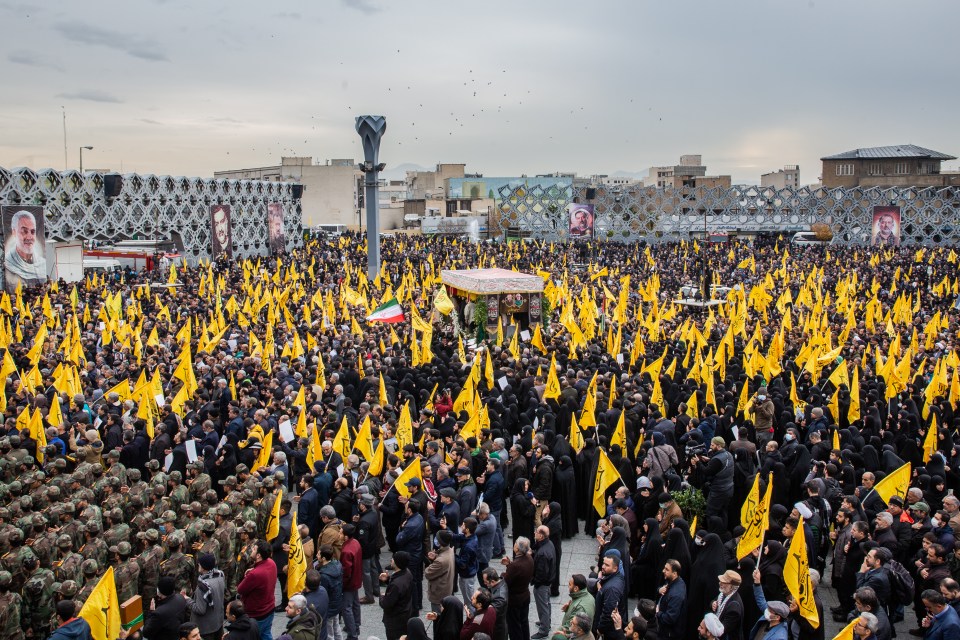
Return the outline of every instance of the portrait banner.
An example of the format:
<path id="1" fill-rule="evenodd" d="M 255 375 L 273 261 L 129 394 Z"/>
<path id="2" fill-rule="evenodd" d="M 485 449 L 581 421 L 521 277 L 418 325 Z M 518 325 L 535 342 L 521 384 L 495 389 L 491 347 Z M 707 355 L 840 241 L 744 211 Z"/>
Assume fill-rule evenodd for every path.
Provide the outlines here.
<path id="1" fill-rule="evenodd" d="M 220 255 L 225 254 L 228 258 L 232 257 L 231 205 L 210 205 L 211 221 L 211 259 L 216 260 Z"/>
<path id="2" fill-rule="evenodd" d="M 571 203 L 567 208 L 569 216 L 569 236 L 572 238 L 581 238 L 585 239 L 592 238 L 594 234 L 594 206 L 591 204 L 585 204 Z"/>
<path id="3" fill-rule="evenodd" d="M 901 210 L 899 206 L 875 206 L 873 209 L 873 221 L 871 229 L 871 245 L 876 246 L 899 246 L 901 239 Z"/>
<path id="4" fill-rule="evenodd" d="M 271 255 L 282 255 L 285 251 L 285 246 L 286 240 L 283 219 L 283 209 L 281 203 L 269 203 L 267 206 L 267 221 L 269 250 Z"/>
<path id="5" fill-rule="evenodd" d="M 26 287 L 44 284 L 47 279 L 47 263 L 45 253 L 45 232 L 43 207 L 34 205 L 3 205 L 0 209 L 5 240 L 4 255 L 4 281 L 6 289 L 11 292 L 15 291 L 18 285 Z"/>

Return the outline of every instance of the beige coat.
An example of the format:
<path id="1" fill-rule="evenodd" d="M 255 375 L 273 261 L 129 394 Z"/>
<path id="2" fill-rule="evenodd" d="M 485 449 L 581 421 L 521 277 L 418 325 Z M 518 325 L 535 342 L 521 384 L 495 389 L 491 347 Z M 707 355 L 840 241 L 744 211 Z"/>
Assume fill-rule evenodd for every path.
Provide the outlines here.
<path id="1" fill-rule="evenodd" d="M 424 571 L 424 576 L 428 582 L 428 599 L 431 604 L 441 604 L 444 597 L 452 595 L 456 577 L 454 552 L 452 547 L 442 547 L 437 553 L 437 557 L 427 565 Z"/>

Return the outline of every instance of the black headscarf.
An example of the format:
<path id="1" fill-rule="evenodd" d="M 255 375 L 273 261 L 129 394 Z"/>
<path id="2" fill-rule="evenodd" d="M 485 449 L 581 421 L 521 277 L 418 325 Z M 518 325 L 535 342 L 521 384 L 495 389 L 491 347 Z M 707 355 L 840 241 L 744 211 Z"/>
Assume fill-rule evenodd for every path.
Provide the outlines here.
<path id="1" fill-rule="evenodd" d="M 415 617 L 408 620 L 406 638 L 409 640 L 428 640 L 428 636 L 423 622 L 420 618 Z"/>
<path id="2" fill-rule="evenodd" d="M 433 627 L 434 633 L 434 640 L 447 640 L 451 638 L 459 638 L 460 630 L 463 625 L 463 604 L 459 599 L 454 596 L 447 596 L 442 601 L 442 606 L 441 611 L 434 623 Z"/>

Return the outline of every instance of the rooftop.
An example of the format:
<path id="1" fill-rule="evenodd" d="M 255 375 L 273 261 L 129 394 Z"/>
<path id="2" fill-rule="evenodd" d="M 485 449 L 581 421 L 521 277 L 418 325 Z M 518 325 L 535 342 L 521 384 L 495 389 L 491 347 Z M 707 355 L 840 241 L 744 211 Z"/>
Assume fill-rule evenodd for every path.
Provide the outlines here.
<path id="1" fill-rule="evenodd" d="M 917 158 L 939 160 L 955 160 L 954 156 L 910 144 L 887 146 L 867 148 L 861 148 L 821 158 L 821 160 L 879 159 L 900 158 Z"/>

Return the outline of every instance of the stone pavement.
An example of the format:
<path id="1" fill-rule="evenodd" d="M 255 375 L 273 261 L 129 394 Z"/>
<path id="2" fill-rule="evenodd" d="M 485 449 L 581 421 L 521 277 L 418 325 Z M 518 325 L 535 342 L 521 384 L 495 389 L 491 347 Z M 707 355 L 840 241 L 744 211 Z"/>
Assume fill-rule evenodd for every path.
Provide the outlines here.
<path id="1" fill-rule="evenodd" d="M 568 599 L 566 582 L 570 575 L 577 573 L 588 575 L 597 562 L 597 541 L 581 533 L 573 539 L 563 541 L 563 555 L 561 559 L 561 597 L 551 599 L 552 609 L 551 625 L 554 630 L 559 624 L 563 615 L 561 607 Z M 382 611 L 377 604 L 363 606 L 360 638 L 364 640 L 371 638 L 385 639 L 382 621 Z M 825 611 L 825 639 L 830 640 L 841 630 L 843 625 L 834 622 L 830 613 L 830 607 L 838 605 L 835 591 L 829 587 L 829 576 L 826 585 L 821 585 L 819 591 Z M 899 640 L 905 640 L 910 637 L 906 631 L 916 626 L 916 619 L 910 606 L 905 612 L 906 620 L 896 625 Z M 287 621 L 286 616 L 281 613 L 275 616 L 273 628 L 274 639 L 284 632 Z M 536 633 L 537 625 L 537 616 L 535 604 L 531 596 L 530 613 L 530 633 Z M 390 551 L 381 554 L 381 563 L 383 567 L 388 567 L 392 555 Z M 426 607 L 421 613 L 421 617 L 430 609 L 425 590 L 423 601 Z M 507 528 L 506 546 L 512 550 L 512 543 Z M 745 621 L 745 634 L 756 621 Z M 428 634 L 432 637 L 431 623 L 424 619 Z M 631 616 L 636 604 L 636 599 L 630 599 Z M 277 587 L 277 602 L 281 596 Z M 494 564 L 497 568 L 502 571 L 502 565 Z M 650 579 L 659 579 L 659 574 Z"/>

